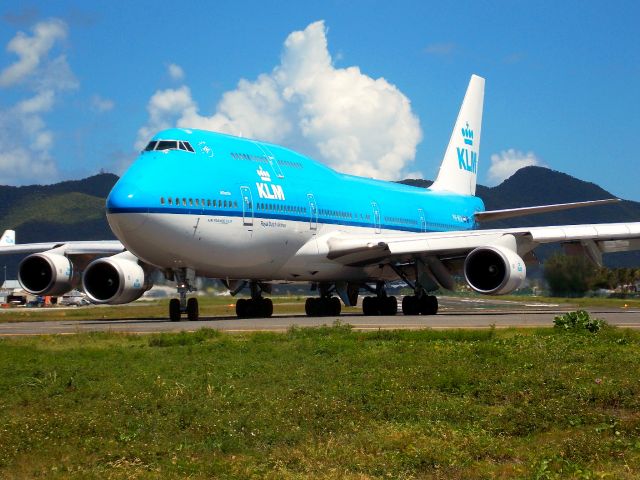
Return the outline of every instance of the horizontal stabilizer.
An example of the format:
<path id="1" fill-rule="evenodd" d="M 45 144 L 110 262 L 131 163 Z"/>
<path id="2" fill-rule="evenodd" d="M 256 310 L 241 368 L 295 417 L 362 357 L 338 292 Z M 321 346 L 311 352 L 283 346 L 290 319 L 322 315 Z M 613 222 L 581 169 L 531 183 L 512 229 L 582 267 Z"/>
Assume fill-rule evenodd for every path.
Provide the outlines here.
<path id="1" fill-rule="evenodd" d="M 500 220 L 504 219 L 551 212 L 587 207 L 611 204 L 620 202 L 621 200 L 617 198 L 599 200 L 559 204 L 509 209 L 478 212 L 474 215 L 477 222 L 482 222 Z"/>

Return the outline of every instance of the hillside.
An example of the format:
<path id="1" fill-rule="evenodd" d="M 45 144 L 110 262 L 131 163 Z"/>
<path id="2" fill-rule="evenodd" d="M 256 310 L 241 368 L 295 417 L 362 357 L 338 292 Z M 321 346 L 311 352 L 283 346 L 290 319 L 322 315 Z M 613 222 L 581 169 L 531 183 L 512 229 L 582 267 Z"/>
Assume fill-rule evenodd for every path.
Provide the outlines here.
<path id="1" fill-rule="evenodd" d="M 106 220 L 104 205 L 106 197 L 118 178 L 112 174 L 100 174 L 81 180 L 68 181 L 46 186 L 39 185 L 18 187 L 0 186 L 0 230 L 15 228 L 18 242 L 23 243 L 57 240 L 93 240 L 114 238 Z M 560 172 L 540 167 L 525 167 L 496 187 L 478 186 L 477 193 L 483 200 L 488 210 L 610 198 L 611 194 L 593 183 L 585 182 Z M 486 223 L 482 228 L 496 228 L 538 225 L 640 221 L 640 202 L 625 201 L 616 205 L 580 209 Z M 611 266 L 640 265 L 640 252 L 608 255 L 607 262 Z M 15 273 L 20 257 L 7 256 L 2 258 L 0 265 L 7 265 L 7 276 L 15 279 Z M 431 180 L 408 180 L 400 182 L 421 187 L 430 186 Z M 541 258 L 547 254 L 549 250 L 542 250 Z"/>

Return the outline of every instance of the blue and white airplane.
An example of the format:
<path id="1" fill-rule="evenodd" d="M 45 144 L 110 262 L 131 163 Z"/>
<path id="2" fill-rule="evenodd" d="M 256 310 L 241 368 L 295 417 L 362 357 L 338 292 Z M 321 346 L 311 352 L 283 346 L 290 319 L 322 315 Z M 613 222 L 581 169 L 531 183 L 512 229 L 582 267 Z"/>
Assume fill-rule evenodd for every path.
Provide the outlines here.
<path id="1" fill-rule="evenodd" d="M 19 281 L 25 290 L 36 295 L 61 295 L 81 285 L 92 303 L 119 304 L 134 301 L 150 288 L 152 273 L 157 270 L 176 283 L 179 296 L 169 302 L 169 318 L 177 322 L 185 312 L 190 321 L 199 318 L 197 298 L 186 298 L 194 290 L 196 276 L 220 279 L 234 295 L 249 286 L 251 298 L 236 301 L 238 317 L 271 317 L 274 304 L 262 294 L 269 293 L 273 282 L 311 282 L 320 295 L 306 300 L 307 315 L 339 315 L 342 303 L 355 306 L 360 290 L 372 292 L 362 303 L 364 315 L 396 314 L 398 305 L 396 297 L 386 295 L 386 283 L 400 279 L 413 289 L 414 295 L 404 297 L 401 310 L 406 314 L 436 314 L 439 302 L 431 293 L 440 288 L 454 289 L 454 274 L 461 272 L 472 289 L 483 294 L 506 294 L 521 286 L 526 276 L 525 260 L 539 244 L 554 242 L 576 246 L 596 262 L 601 262 L 602 253 L 640 249 L 640 223 L 627 223 L 476 230 L 479 222 L 611 202 L 617 199 L 485 212 L 482 200 L 475 196 L 485 79 L 472 75 L 435 183 L 428 189 L 342 174 L 316 161 L 278 145 L 200 130 L 172 129 L 159 132 L 112 189 L 106 203 L 108 222 L 119 241 L 87 242 L 58 242 L 16 245 L 13 231 L 5 232 L 0 243 L 0 253 L 30 253 L 19 265 Z"/>

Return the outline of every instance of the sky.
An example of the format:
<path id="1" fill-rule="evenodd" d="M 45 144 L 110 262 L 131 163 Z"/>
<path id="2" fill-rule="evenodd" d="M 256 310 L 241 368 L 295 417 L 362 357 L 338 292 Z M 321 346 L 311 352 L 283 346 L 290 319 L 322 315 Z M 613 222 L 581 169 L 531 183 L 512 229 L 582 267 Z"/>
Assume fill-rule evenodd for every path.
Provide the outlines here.
<path id="1" fill-rule="evenodd" d="M 121 174 L 156 130 L 175 126 L 209 129 L 286 145 L 344 172 L 391 180 L 436 176 L 470 76 L 475 73 L 486 79 L 478 182 L 495 186 L 525 165 L 542 165 L 597 184 L 619 197 L 640 201 L 640 161 L 636 154 L 640 121 L 640 2 L 632 1 L 462 1 L 453 2 L 328 0 L 320 2 L 252 1 L 54 1 L 11 0 L 0 3 L 0 184 L 21 185 L 82 178 L 104 171 Z"/>

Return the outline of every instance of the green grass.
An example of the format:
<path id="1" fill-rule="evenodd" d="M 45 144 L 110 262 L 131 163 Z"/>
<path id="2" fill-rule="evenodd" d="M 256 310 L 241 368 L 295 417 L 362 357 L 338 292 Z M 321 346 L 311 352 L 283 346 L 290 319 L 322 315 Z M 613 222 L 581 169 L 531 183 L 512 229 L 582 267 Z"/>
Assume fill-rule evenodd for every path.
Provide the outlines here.
<path id="1" fill-rule="evenodd" d="M 543 330 L 407 331 L 354 332 L 346 325 L 311 329 L 295 328 L 284 334 L 268 333 L 229 335 L 212 330 L 141 337 L 106 333 L 0 339 L 0 478 L 331 478 L 335 479 L 408 478 L 638 478 L 640 474 L 640 333 L 608 328 L 596 335 Z"/>

